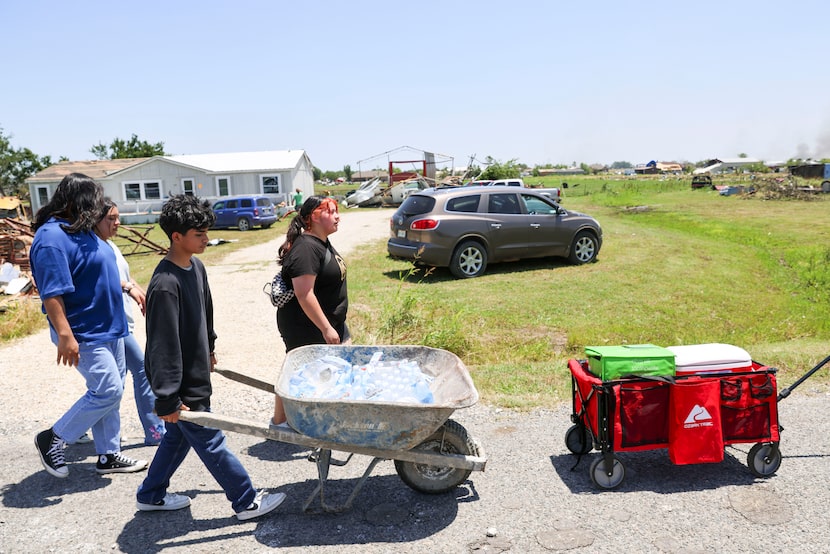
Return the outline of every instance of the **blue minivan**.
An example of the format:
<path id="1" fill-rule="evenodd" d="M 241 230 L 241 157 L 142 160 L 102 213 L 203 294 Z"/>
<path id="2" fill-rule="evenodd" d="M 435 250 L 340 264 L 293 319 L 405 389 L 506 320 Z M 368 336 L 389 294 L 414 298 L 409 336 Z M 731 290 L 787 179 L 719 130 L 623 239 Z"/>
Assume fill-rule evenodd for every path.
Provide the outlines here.
<path id="1" fill-rule="evenodd" d="M 274 205 L 270 199 L 263 195 L 248 195 L 223 198 L 213 203 L 213 210 L 216 216 L 216 221 L 213 228 L 237 228 L 241 231 L 246 231 L 258 225 L 266 230 L 277 221 Z"/>

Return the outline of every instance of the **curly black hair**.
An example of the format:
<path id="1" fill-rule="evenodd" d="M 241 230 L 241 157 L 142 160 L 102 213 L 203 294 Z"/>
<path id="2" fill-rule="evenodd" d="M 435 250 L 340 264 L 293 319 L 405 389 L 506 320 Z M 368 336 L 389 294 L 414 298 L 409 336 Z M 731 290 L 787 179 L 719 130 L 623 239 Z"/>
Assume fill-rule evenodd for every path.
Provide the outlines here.
<path id="1" fill-rule="evenodd" d="M 208 230 L 215 222 L 216 217 L 209 202 L 192 195 L 182 194 L 171 196 L 163 206 L 158 224 L 171 240 L 174 232 L 185 234 L 191 229 Z"/>

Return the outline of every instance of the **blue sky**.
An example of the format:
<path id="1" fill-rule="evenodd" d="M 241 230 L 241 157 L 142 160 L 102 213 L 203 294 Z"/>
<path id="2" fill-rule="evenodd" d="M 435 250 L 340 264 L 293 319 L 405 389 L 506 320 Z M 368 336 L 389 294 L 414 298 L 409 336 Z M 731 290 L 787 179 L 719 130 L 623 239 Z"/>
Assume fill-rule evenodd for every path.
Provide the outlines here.
<path id="1" fill-rule="evenodd" d="M 133 135 L 150 142 L 162 142 L 170 155 L 304 148 L 316 166 L 328 170 L 385 167 L 384 153 L 405 145 L 453 157 L 455 166 L 465 166 L 471 156 L 535 164 L 690 161 L 745 154 L 769 161 L 795 157 L 830 157 L 830 76 L 827 40 L 830 6 L 826 1 L 640 2 L 489 1 L 461 2 L 319 1 L 315 2 L 175 0 L 134 2 L 5 0 L 0 5 L 0 47 L 3 53 L 3 78 L 0 84 L 0 125 L 15 147 L 28 147 L 38 155 L 65 156 L 73 160 L 92 159 L 90 147 Z"/>

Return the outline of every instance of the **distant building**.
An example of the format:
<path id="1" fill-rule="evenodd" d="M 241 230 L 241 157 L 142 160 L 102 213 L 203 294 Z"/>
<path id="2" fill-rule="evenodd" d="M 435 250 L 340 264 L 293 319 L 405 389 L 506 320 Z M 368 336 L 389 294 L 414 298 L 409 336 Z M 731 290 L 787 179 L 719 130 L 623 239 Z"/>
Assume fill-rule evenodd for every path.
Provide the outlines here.
<path id="1" fill-rule="evenodd" d="M 670 173 L 677 174 L 682 173 L 683 169 L 681 164 L 674 162 L 658 162 L 653 160 L 645 164 L 640 164 L 635 167 L 634 170 L 636 174 L 661 174 Z"/>
<path id="2" fill-rule="evenodd" d="M 731 173 L 739 171 L 747 166 L 764 163 L 762 161 L 754 158 L 725 158 L 723 159 L 713 159 L 708 161 L 705 167 L 695 169 L 693 174 L 712 174 Z"/>
<path id="3" fill-rule="evenodd" d="M 163 203 L 169 196 L 181 193 L 190 194 L 210 199 L 241 194 L 263 194 L 271 197 L 275 204 L 288 199 L 295 189 L 300 189 L 305 197 L 314 195 L 313 166 L 305 150 L 274 151 L 168 156 L 156 156 L 148 158 L 63 162 L 53 165 L 27 179 L 33 214 L 50 200 L 58 184 L 66 174 L 76 172 L 86 174 L 104 187 L 105 194 L 114 200 L 126 222 L 139 223 L 155 221 Z"/>
<path id="4" fill-rule="evenodd" d="M 539 176 L 571 175 L 584 175 L 585 171 L 579 167 L 571 167 L 567 168 L 556 168 L 538 169 Z"/>

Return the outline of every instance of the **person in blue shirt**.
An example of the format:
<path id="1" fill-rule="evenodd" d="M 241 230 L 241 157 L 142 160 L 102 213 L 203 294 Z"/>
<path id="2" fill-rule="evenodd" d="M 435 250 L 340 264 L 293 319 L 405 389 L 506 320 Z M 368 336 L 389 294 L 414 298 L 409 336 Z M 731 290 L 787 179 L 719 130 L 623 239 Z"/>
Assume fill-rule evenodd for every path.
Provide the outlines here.
<path id="1" fill-rule="evenodd" d="M 57 349 L 56 363 L 75 367 L 86 382 L 87 391 L 53 426 L 35 435 L 35 445 L 45 470 L 55 477 L 64 478 L 69 474 L 64 452 L 67 441 L 73 442 L 91 427 L 98 460 L 95 469 L 100 474 L 137 472 L 146 468 L 147 461 L 130 459 L 120 453 L 120 408 L 126 371 L 123 339 L 129 334 L 123 303 L 121 283 L 113 249 L 95 234 L 94 229 L 99 220 L 103 204 L 103 188 L 85 174 L 73 173 L 63 177 L 50 201 L 37 212 L 33 226 L 35 234 L 30 251 L 30 264 L 49 325 L 51 338 Z"/>

